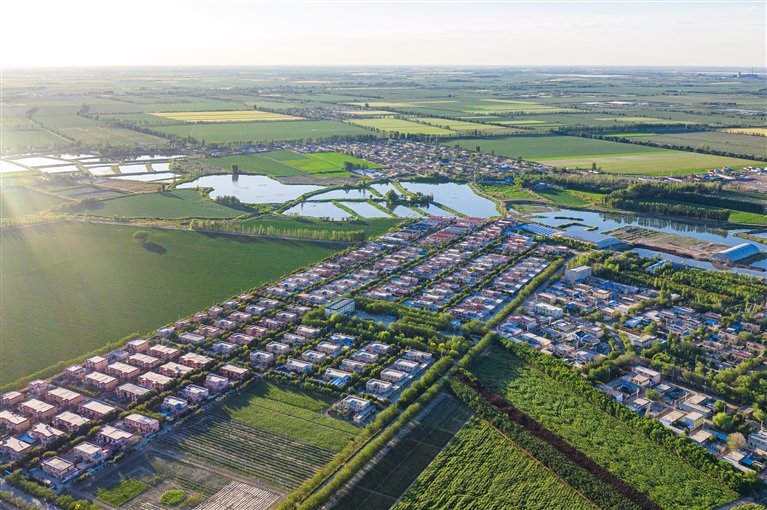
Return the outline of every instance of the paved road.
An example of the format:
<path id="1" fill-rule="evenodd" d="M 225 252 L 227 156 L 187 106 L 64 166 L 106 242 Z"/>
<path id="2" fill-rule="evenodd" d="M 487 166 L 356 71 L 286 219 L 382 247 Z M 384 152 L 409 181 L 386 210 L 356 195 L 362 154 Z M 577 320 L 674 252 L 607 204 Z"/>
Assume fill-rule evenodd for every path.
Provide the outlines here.
<path id="1" fill-rule="evenodd" d="M 19 497 L 23 499 L 28 503 L 38 506 L 45 509 L 56 510 L 62 510 L 53 503 L 48 503 L 32 496 L 19 489 L 15 488 L 7 483 L 5 480 L 0 478 L 0 490 L 11 492 L 14 497 Z M 10 507 L 14 506 L 9 504 Z"/>

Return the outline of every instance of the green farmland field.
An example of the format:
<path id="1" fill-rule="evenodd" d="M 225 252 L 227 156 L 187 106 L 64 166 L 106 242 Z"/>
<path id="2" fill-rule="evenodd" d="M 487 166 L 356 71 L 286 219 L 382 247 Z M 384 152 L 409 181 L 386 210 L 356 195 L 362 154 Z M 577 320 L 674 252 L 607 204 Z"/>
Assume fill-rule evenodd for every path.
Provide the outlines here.
<path id="1" fill-rule="evenodd" d="M 154 128 L 158 131 L 175 134 L 181 137 L 191 136 L 196 139 L 208 142 L 230 142 L 245 141 L 264 142 L 285 140 L 290 141 L 306 139 L 322 139 L 334 136 L 357 135 L 370 135 L 369 131 L 340 122 L 330 121 L 290 121 L 288 122 L 253 123 L 212 124 L 169 126 L 158 126 Z"/>
<path id="2" fill-rule="evenodd" d="M 122 481 L 116 485 L 108 488 L 103 488 L 95 493 L 95 497 L 113 506 L 120 506 L 141 493 L 147 489 L 148 485 L 138 480 L 128 478 Z"/>
<path id="3" fill-rule="evenodd" d="M 705 509 L 714 508 L 738 498 L 737 494 L 693 467 L 688 463 L 592 405 L 584 397 L 572 393 L 552 379 L 502 349 L 494 347 L 489 356 L 482 357 L 473 370 L 480 382 L 507 399 L 525 413 L 606 468 L 650 497 L 664 508 L 687 509 Z"/>
<path id="4" fill-rule="evenodd" d="M 395 506 L 394 510 L 413 510 L 439 508 L 500 508 L 536 510 L 564 509 L 573 510 L 585 510 L 594 508 L 589 502 L 532 459 L 484 422 L 473 417 L 448 445 Z"/>
<path id="5" fill-rule="evenodd" d="M 571 193 L 570 191 L 555 188 L 551 188 L 545 191 L 540 191 L 539 194 L 550 200 L 558 205 L 561 205 L 566 207 L 573 206 L 583 206 L 588 205 L 587 201 L 580 197 Z"/>
<path id="6" fill-rule="evenodd" d="M 328 177 L 340 177 L 352 175 L 342 171 L 344 162 L 350 162 L 356 165 L 366 165 L 370 168 L 381 168 L 381 166 L 352 156 L 334 152 L 300 154 L 289 151 L 275 151 L 256 154 L 230 156 L 204 159 L 206 163 L 217 166 L 226 170 L 231 169 L 231 164 L 238 164 L 240 172 L 261 174 L 273 176 L 286 176 L 312 174 L 319 178 Z"/>
<path id="7" fill-rule="evenodd" d="M 399 119 L 385 118 L 376 118 L 374 119 L 356 119 L 352 121 L 354 124 L 380 130 L 384 132 L 396 132 L 408 134 L 424 134 L 447 135 L 455 132 L 437 127 Z"/>
<path id="8" fill-rule="evenodd" d="M 294 217 L 279 215 L 272 215 L 241 221 L 242 225 L 247 229 L 258 226 L 271 227 L 278 229 L 306 229 L 314 231 L 330 230 L 345 231 L 364 230 L 368 238 L 380 236 L 400 224 L 404 220 L 391 218 L 371 218 L 346 221 L 323 221 L 307 217 Z"/>
<path id="9" fill-rule="evenodd" d="M 0 146 L 7 148 L 30 147 L 42 147 L 65 143 L 64 139 L 41 129 L 33 128 L 28 129 L 3 129 L 0 138 Z"/>
<path id="10" fill-rule="evenodd" d="M 434 126 L 456 131 L 471 131 L 475 130 L 486 131 L 505 129 L 501 126 L 493 125 L 447 119 L 437 118 L 420 118 L 419 120 Z"/>
<path id="11" fill-rule="evenodd" d="M 639 140 L 662 144 L 667 144 L 697 148 L 705 145 L 710 149 L 740 154 L 767 156 L 767 142 L 763 137 L 725 132 L 707 131 L 691 133 L 669 133 L 657 134 L 651 137 L 645 137 L 629 138 Z"/>
<path id="12" fill-rule="evenodd" d="M 652 153 L 665 152 L 661 149 L 630 144 L 569 136 L 553 135 L 551 136 L 520 136 L 480 139 L 452 139 L 444 141 L 445 145 L 453 146 L 457 143 L 464 149 L 474 150 L 478 145 L 485 154 L 494 151 L 498 155 L 513 158 L 521 157 L 524 159 L 536 161 L 541 159 L 550 158 L 596 157 L 600 155 L 614 155 L 634 153 Z"/>
<path id="13" fill-rule="evenodd" d="M 261 382 L 251 386 L 248 391 L 229 401 L 216 411 L 221 417 L 241 422 L 329 450 L 340 451 L 359 433 L 360 429 L 346 422 L 326 416 L 322 412 L 333 404 L 336 400 L 291 387 L 284 387 L 268 382 Z"/>
<path id="14" fill-rule="evenodd" d="M 203 159 L 205 163 L 230 171 L 232 164 L 237 164 L 241 173 L 249 173 L 266 175 L 271 176 L 285 176 L 302 175 L 305 173 L 297 168 L 284 163 L 280 160 L 268 156 L 275 153 L 270 152 L 257 155 L 238 155 Z"/>
<path id="15" fill-rule="evenodd" d="M 343 245 L 151 229 L 149 242 L 143 245 L 131 240 L 136 227 L 64 222 L 2 232 L 3 255 L 0 276 L 3 282 L 0 335 L 3 339 L 3 355 L 0 361 L 0 383 L 8 383 L 18 378 L 101 347 L 133 333 L 144 333 L 200 310 L 239 292 L 273 280 L 300 267 L 313 263 L 342 249 Z M 36 309 L 56 311 L 39 315 L 34 321 L 29 320 L 29 309 L 34 305 Z"/>
<path id="16" fill-rule="evenodd" d="M 64 200 L 25 187 L 5 186 L 0 189 L 0 218 L 12 218 L 40 212 L 48 209 L 53 206 L 65 203 Z"/>
<path id="17" fill-rule="evenodd" d="M 196 190 L 176 190 L 163 192 L 139 194 L 83 204 L 69 209 L 66 212 L 106 217 L 116 217 L 125 218 L 130 217 L 167 218 L 171 219 L 185 217 L 212 218 L 230 218 L 253 212 L 253 210 L 240 206 L 229 206 L 215 203 L 201 198 Z"/>
<path id="18" fill-rule="evenodd" d="M 712 169 L 727 166 L 734 168 L 741 168 L 754 164 L 754 161 L 703 154 L 668 150 L 663 152 L 589 157 L 581 158 L 541 159 L 537 161 L 556 167 L 581 168 L 591 168 L 593 162 L 605 172 L 620 174 L 647 175 L 674 175 L 700 173 Z"/>
<path id="19" fill-rule="evenodd" d="M 486 184 L 480 184 L 482 185 L 477 185 L 480 190 L 496 198 L 504 200 L 538 200 L 540 199 L 523 188 L 515 185 L 494 184 L 490 185 Z"/>

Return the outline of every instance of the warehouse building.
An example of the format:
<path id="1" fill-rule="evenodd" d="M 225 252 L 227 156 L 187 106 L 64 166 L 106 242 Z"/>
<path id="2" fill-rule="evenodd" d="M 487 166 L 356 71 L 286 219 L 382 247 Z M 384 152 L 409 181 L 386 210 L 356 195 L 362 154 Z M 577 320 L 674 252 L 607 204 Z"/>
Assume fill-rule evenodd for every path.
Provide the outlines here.
<path id="1" fill-rule="evenodd" d="M 730 263 L 734 263 L 746 258 L 759 254 L 760 252 L 759 248 L 755 245 L 751 243 L 744 243 L 728 249 L 718 252 L 713 255 L 713 258 Z"/>

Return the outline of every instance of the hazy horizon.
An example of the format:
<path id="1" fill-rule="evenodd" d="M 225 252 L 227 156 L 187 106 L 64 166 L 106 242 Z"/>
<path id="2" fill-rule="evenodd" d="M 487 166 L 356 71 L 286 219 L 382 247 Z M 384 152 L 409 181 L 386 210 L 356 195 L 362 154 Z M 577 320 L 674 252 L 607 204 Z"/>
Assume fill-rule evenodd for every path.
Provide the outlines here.
<path id="1" fill-rule="evenodd" d="M 177 2 L 173 1 L 59 2 L 10 0 L 0 7 L 4 20 L 21 20 L 16 23 L 5 23 L 0 38 L 0 64 L 3 68 L 108 67 L 356 66 L 549 67 L 681 67 L 764 68 L 766 59 L 767 3 L 760 1 L 705 2 L 488 2 L 268 2 Z"/>

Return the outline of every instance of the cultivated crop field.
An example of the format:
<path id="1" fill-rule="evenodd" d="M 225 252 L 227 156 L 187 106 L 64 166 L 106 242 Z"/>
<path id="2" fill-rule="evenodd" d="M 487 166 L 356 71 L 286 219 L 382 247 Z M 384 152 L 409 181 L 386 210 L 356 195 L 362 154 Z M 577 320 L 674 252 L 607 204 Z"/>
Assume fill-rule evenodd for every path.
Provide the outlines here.
<path id="1" fill-rule="evenodd" d="M 328 121 L 292 121 L 290 122 L 246 122 L 225 124 L 202 124 L 171 126 L 158 126 L 153 129 L 185 137 L 191 136 L 197 140 L 204 140 L 208 142 L 228 142 L 251 141 L 258 142 L 307 140 L 322 139 L 334 136 L 357 135 L 371 134 L 369 131 L 342 122 Z"/>
<path id="2" fill-rule="evenodd" d="M 475 104 L 463 111 L 467 113 L 488 112 L 497 112 L 536 113 L 553 113 L 572 112 L 576 110 L 527 102 L 501 99 L 482 99 L 480 103 Z"/>
<path id="3" fill-rule="evenodd" d="M 480 139 L 454 139 L 446 140 L 443 144 L 451 146 L 458 144 L 464 149 L 474 150 L 478 145 L 483 152 L 488 153 L 495 150 L 495 154 L 512 158 L 522 157 L 523 159 L 537 161 L 546 159 L 563 158 L 594 158 L 600 156 L 645 153 L 653 153 L 672 152 L 656 148 L 616 142 L 576 137 L 557 135 L 549 136 L 518 136 Z"/>
<path id="4" fill-rule="evenodd" d="M 322 414 L 336 401 L 310 392 L 266 382 L 253 385 L 246 391 L 219 408 L 216 412 L 220 417 L 236 421 L 303 442 L 331 451 L 340 451 L 359 433 L 360 429 L 349 423 Z"/>
<path id="5" fill-rule="evenodd" d="M 98 490 L 95 494 L 96 498 L 112 506 L 120 506 L 141 493 L 147 489 L 148 485 L 140 481 L 130 478 L 128 478 L 110 487 Z"/>
<path id="6" fill-rule="evenodd" d="M 229 110 L 226 111 L 186 112 L 158 112 L 151 114 L 159 117 L 168 118 L 180 121 L 195 123 L 200 122 L 241 122 L 264 121 L 277 121 L 304 120 L 300 117 L 256 110 Z"/>
<path id="7" fill-rule="evenodd" d="M 463 426 L 472 414 L 470 410 L 454 398 L 445 396 L 434 405 L 406 436 L 390 450 L 362 477 L 360 481 L 332 507 L 337 510 L 354 510 L 362 508 L 372 510 L 390 508 L 445 446 Z"/>
<path id="8" fill-rule="evenodd" d="M 374 119 L 356 119 L 352 121 L 355 125 L 363 126 L 390 133 L 397 132 L 407 134 L 425 134 L 446 135 L 455 133 L 453 131 L 434 126 L 399 119 L 387 118 L 376 118 Z"/>
<path id="9" fill-rule="evenodd" d="M 763 136 L 767 136 L 767 127 L 756 127 L 752 128 L 737 128 L 723 129 L 722 132 L 741 134 Z"/>
<path id="10" fill-rule="evenodd" d="M 417 120 L 435 126 L 456 131 L 474 131 L 472 130 L 488 131 L 504 129 L 504 127 L 495 125 L 486 124 L 449 119 L 433 118 L 420 118 Z"/>
<path id="11" fill-rule="evenodd" d="M 495 347 L 477 363 L 473 371 L 481 383 L 500 395 L 544 426 L 664 507 L 694 509 L 714 508 L 738 498 L 737 493 L 713 480 L 664 448 L 653 443 L 621 422 L 591 405 L 585 398 L 570 392 L 553 380 L 502 349 Z"/>
<path id="12" fill-rule="evenodd" d="M 557 508 L 573 510 L 594 509 L 590 503 L 484 422 L 475 417 L 461 430 L 392 509 L 397 510 L 444 508 L 523 508 L 531 510 L 547 510 Z"/>
<path id="13" fill-rule="evenodd" d="M 382 168 L 380 165 L 351 156 L 334 152 L 324 152 L 304 154 L 300 154 L 289 151 L 275 151 L 256 154 L 228 156 L 216 158 L 206 158 L 204 162 L 226 170 L 231 169 L 231 164 L 237 164 L 240 172 L 260 174 L 278 177 L 310 174 L 320 178 L 346 177 L 352 174 L 342 171 L 344 162 L 349 162 L 357 166 L 366 166 L 370 168 Z"/>
<path id="14" fill-rule="evenodd" d="M 98 126 L 89 126 L 85 127 L 63 127 L 58 129 L 62 134 L 83 144 L 87 145 L 124 145 L 133 146 L 137 144 L 156 145 L 163 145 L 167 143 L 166 139 L 159 137 L 122 128 Z"/>
<path id="15" fill-rule="evenodd" d="M 330 401 L 309 392 L 264 382 L 258 382 L 214 411 L 194 419 L 164 440 L 164 446 L 255 479 L 282 490 L 294 489 L 330 461 L 360 430 L 352 425 L 326 416 L 321 412 L 329 407 Z"/>
<path id="16" fill-rule="evenodd" d="M 273 227 L 277 229 L 306 229 L 314 231 L 330 230 L 345 231 L 363 230 L 368 238 L 376 237 L 385 233 L 400 224 L 403 220 L 384 218 L 371 218 L 362 220 L 342 221 L 321 221 L 316 219 L 305 217 L 292 217 L 280 215 L 273 215 L 271 216 L 263 216 L 256 219 L 245 220 L 241 223 L 248 228 L 260 226 L 267 227 Z"/>
<path id="17" fill-rule="evenodd" d="M 754 161 L 712 155 L 675 151 L 666 151 L 662 152 L 618 155 L 558 159 L 540 158 L 536 160 L 555 167 L 582 168 L 591 168 L 593 162 L 604 171 L 610 173 L 640 175 L 674 175 L 698 173 L 706 170 L 728 166 L 732 168 L 741 168 L 754 164 Z"/>
<path id="18" fill-rule="evenodd" d="M 752 155 L 767 156 L 767 142 L 762 137 L 745 134 L 737 134 L 730 132 L 706 131 L 693 133 L 668 133 L 656 134 L 650 137 L 643 136 L 636 138 L 629 137 L 629 139 L 664 144 L 669 144 L 690 147 L 694 149 L 705 146 L 713 150 Z"/>
<path id="19" fill-rule="evenodd" d="M 342 249 L 343 245 L 179 231 L 149 229 L 150 241 L 142 245 L 132 240 L 136 227 L 61 222 L 2 233 L 3 259 L 0 275 L 3 281 L 0 335 L 3 339 L 3 355 L 0 361 L 0 383 L 4 384 L 57 363 L 91 351 L 133 333 L 144 333 L 209 306 L 213 302 L 275 279 L 300 267 L 313 263 Z M 39 316 L 33 321 L 28 320 L 30 302 L 42 310 L 56 310 Z"/>
<path id="20" fill-rule="evenodd" d="M 253 212 L 252 210 L 242 206 L 228 206 L 203 199 L 196 190 L 176 190 L 154 193 L 138 194 L 83 204 L 69 209 L 65 212 L 105 217 L 118 217 L 171 218 L 193 217 L 202 218 L 230 218 Z"/>

